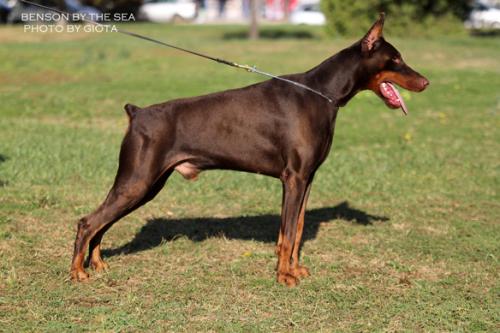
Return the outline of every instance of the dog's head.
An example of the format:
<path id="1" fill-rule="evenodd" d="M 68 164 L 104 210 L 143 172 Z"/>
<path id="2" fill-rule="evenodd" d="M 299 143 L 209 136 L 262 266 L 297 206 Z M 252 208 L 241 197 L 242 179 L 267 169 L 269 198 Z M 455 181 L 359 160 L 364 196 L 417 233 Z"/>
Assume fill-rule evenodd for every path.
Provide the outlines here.
<path id="1" fill-rule="evenodd" d="M 421 92 L 429 85 L 429 81 L 423 76 L 415 71 L 406 64 L 397 49 L 383 38 L 383 28 L 385 16 L 383 12 L 378 19 L 359 43 L 360 51 L 362 54 L 362 59 L 361 64 L 363 73 L 367 73 L 367 76 L 362 89 L 369 89 L 375 93 L 391 108 L 401 108 L 406 115 L 408 111 L 406 105 L 401 95 L 397 89 L 396 85 L 408 90 L 416 92 Z"/>

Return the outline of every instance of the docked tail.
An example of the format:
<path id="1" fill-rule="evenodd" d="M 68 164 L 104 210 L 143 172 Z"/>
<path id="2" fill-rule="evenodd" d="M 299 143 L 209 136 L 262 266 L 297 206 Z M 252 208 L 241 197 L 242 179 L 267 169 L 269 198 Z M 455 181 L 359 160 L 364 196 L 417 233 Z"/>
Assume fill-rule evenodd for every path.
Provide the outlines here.
<path id="1" fill-rule="evenodd" d="M 132 119 L 135 115 L 140 109 L 141 108 L 132 104 L 126 104 L 124 107 L 125 110 L 130 119 Z"/>

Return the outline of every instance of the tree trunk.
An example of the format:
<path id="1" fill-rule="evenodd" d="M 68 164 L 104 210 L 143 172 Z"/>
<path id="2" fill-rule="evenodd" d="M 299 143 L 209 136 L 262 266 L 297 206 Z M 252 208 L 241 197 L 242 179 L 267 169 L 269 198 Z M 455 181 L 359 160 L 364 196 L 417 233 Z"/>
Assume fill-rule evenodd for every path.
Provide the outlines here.
<path id="1" fill-rule="evenodd" d="M 259 38 L 258 18 L 259 4 L 259 0 L 248 0 L 250 1 L 251 21 L 250 23 L 249 38 L 254 40 Z"/>
<path id="2" fill-rule="evenodd" d="M 290 13 L 290 0 L 284 0 L 284 18 L 285 22 L 287 22 L 289 21 Z"/>

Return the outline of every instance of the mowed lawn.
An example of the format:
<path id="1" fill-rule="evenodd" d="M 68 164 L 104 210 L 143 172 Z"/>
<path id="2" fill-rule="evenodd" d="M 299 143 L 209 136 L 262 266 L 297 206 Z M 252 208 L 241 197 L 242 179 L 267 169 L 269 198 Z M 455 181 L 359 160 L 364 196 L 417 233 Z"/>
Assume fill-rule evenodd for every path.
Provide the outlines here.
<path id="1" fill-rule="evenodd" d="M 196 182 L 188 182 L 176 173 L 154 201 L 120 221 L 106 235 L 102 246 L 111 270 L 105 273 L 91 273 L 91 282 L 80 284 L 69 282 L 69 268 L 77 219 L 92 211 L 104 198 L 115 176 L 120 142 L 128 124 L 123 105 L 129 102 L 142 106 L 180 97 L 203 94 L 258 82 L 264 78 L 118 34 L 47 34 L 23 33 L 22 27 L 0 27 L 0 332 L 36 331 L 277 332 L 344 332 L 492 332 L 500 329 L 500 224 L 499 176 L 500 168 L 500 38 L 439 37 L 429 40 L 387 38 L 399 49 L 409 64 L 429 78 L 432 86 L 422 94 L 404 92 L 411 115 L 388 109 L 373 93 L 361 93 L 339 113 L 333 149 L 315 179 L 308 207 L 302 259 L 313 275 L 291 290 L 275 282 L 274 242 L 277 236 L 281 201 L 281 182 L 254 174 L 214 171 L 202 173 Z M 321 29 L 281 27 L 266 27 L 266 38 L 252 43 L 241 38 L 243 27 L 138 25 L 126 25 L 127 29 L 279 74 L 307 70 L 355 40 L 325 38 Z"/>

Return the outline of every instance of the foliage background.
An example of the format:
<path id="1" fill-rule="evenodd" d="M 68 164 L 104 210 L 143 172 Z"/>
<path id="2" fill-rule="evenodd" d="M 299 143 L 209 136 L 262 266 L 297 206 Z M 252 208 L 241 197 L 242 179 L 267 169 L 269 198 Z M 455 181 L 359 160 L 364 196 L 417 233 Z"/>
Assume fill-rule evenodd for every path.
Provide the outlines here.
<path id="1" fill-rule="evenodd" d="M 420 35 L 425 36 L 440 34 L 457 34 L 464 33 L 463 22 L 469 12 L 471 1 L 467 0 L 382 0 L 345 1 L 340 0 L 322 0 L 322 10 L 327 18 L 327 29 L 330 34 L 336 34 L 352 36 L 362 35 L 376 19 L 379 12 L 385 12 L 391 23 L 387 28 L 391 35 L 408 36 Z"/>

